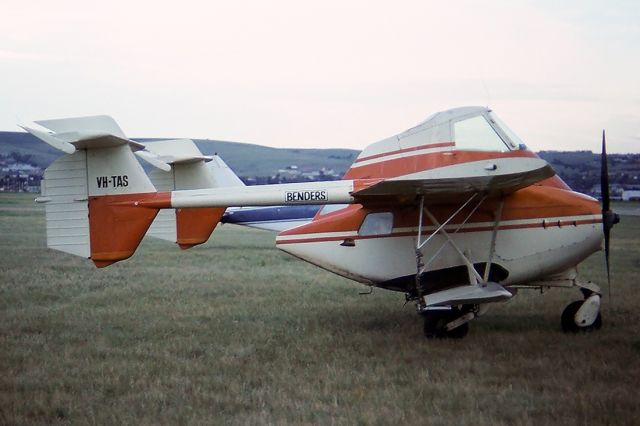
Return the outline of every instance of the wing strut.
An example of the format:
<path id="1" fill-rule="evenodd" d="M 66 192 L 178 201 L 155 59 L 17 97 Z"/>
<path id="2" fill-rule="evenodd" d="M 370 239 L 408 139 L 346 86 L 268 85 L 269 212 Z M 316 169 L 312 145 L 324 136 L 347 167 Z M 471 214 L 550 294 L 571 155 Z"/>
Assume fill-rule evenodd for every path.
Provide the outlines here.
<path id="1" fill-rule="evenodd" d="M 458 232 L 468 221 L 488 196 L 484 195 L 475 206 L 453 232 L 454 235 L 458 233 Z M 425 271 L 428 267 L 439 255 L 444 248 L 448 245 L 448 241 L 445 241 L 433 255 L 425 265 L 421 273 Z"/>
<path id="2" fill-rule="evenodd" d="M 472 275 L 476 279 L 478 283 L 483 283 L 483 278 L 475 269 L 474 265 L 469 259 L 467 255 L 461 250 L 453 240 L 447 231 L 445 231 L 443 226 L 439 226 L 439 231 L 435 231 L 441 233 L 448 241 L 453 248 L 457 251 L 463 261 L 466 265 L 469 270 L 470 275 Z M 425 208 L 425 213 L 434 224 L 439 225 L 437 219 L 433 216 L 429 210 Z M 471 284 L 476 284 L 472 282 Z"/>
<path id="3" fill-rule="evenodd" d="M 476 197 L 479 193 L 473 193 L 469 199 L 441 225 L 423 242 L 421 243 L 422 228 L 423 220 L 423 212 L 428 212 L 424 205 L 424 196 L 420 196 L 420 206 L 419 223 L 418 236 L 417 249 L 419 250 L 423 247 L 428 243 L 430 239 L 443 229 L 446 225 Z M 436 220 L 433 224 L 438 224 Z"/>
<path id="4" fill-rule="evenodd" d="M 489 282 L 490 266 L 494 257 L 497 234 L 505 201 L 501 200 L 496 209 L 488 259 L 483 276 L 476 270 L 468 252 L 461 250 L 451 236 L 457 233 L 467 222 L 488 196 L 483 196 L 451 234 L 444 229 L 446 225 L 458 215 L 479 193 L 475 192 L 454 213 L 441 224 L 424 204 L 424 196 L 420 196 L 420 206 L 416 252 L 417 271 L 415 285 L 417 300 L 416 305 L 418 312 L 424 312 L 428 309 L 440 306 L 449 306 L 466 303 L 483 303 L 511 298 L 511 293 L 498 284 Z M 469 284 L 429 294 L 425 297 L 422 287 L 420 277 L 448 243 L 460 256 L 467 268 L 469 276 Z M 446 240 L 425 265 L 422 260 L 423 256 L 421 249 L 437 234 L 441 234 Z M 424 214 L 437 228 L 422 242 L 422 235 L 424 223 Z"/>
<path id="5" fill-rule="evenodd" d="M 442 245 L 433 257 L 428 261 L 426 266 L 422 261 L 423 255 L 421 250 L 438 232 L 443 232 L 454 247 L 462 255 L 464 259 L 467 259 L 465 255 L 461 253 L 450 238 L 444 231 L 444 227 L 464 209 L 478 194 L 477 192 L 472 194 L 462 206 L 455 211 L 443 224 L 439 224 L 424 205 L 424 195 L 420 195 L 420 203 L 419 218 L 416 247 L 415 253 L 416 253 L 417 272 L 415 282 L 415 289 L 417 297 L 417 309 L 419 313 L 427 307 L 424 303 L 424 298 L 420 277 L 427 267 L 447 244 Z M 427 237 L 425 241 L 422 241 L 423 225 L 423 216 L 426 212 L 432 222 L 438 226 L 436 230 Z M 472 210 L 454 232 L 455 233 L 463 226 L 482 203 L 486 197 L 486 194 Z M 472 264 L 471 268 L 477 274 Z"/>
<path id="6" fill-rule="evenodd" d="M 504 204 L 504 199 L 501 199 L 496 211 L 495 218 L 490 247 L 490 251 L 488 259 L 484 271 L 483 282 L 487 283 L 489 276 L 490 268 L 493 258 L 495 251 L 496 240 L 498 228 L 501 220 L 502 212 Z"/>

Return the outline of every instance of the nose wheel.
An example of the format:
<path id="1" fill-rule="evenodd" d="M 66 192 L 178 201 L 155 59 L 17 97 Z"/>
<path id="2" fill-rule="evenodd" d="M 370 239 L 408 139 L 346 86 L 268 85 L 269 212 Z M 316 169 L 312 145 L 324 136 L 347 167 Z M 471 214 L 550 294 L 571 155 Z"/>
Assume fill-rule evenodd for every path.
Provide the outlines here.
<path id="1" fill-rule="evenodd" d="M 602 325 L 602 318 L 600 310 L 600 300 L 601 298 L 599 294 L 594 294 L 581 301 L 575 301 L 569 304 L 564 310 L 561 316 L 561 322 L 562 330 L 567 333 L 575 333 L 599 330 Z"/>

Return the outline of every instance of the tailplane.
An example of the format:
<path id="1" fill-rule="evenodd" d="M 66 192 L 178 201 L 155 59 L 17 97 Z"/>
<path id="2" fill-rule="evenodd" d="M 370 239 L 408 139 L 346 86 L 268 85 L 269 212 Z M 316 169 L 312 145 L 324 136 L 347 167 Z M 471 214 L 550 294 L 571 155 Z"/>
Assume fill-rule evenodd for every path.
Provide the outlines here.
<path id="1" fill-rule="evenodd" d="M 147 150 L 135 152 L 139 157 L 147 161 L 157 168 L 149 172 L 149 177 L 159 191 L 166 191 L 244 186 L 244 184 L 218 155 L 210 156 L 203 155 L 192 140 L 185 139 L 148 142 L 144 144 Z M 225 213 L 225 208 L 181 208 L 161 210 L 148 232 L 150 236 L 177 243 L 184 250 L 207 241 Z"/>
<path id="2" fill-rule="evenodd" d="M 47 246 L 53 249 L 92 259 L 97 267 L 103 267 L 132 256 L 158 212 L 157 208 L 142 208 L 133 206 L 131 201 L 155 200 L 168 194 L 158 193 L 132 152 L 144 149 L 143 145 L 128 139 L 113 119 L 107 116 L 94 116 L 35 122 L 46 130 L 23 126 L 25 130 L 52 146 L 66 153 L 45 170 L 42 186 L 42 195 L 35 201 L 45 203 L 46 219 Z"/>

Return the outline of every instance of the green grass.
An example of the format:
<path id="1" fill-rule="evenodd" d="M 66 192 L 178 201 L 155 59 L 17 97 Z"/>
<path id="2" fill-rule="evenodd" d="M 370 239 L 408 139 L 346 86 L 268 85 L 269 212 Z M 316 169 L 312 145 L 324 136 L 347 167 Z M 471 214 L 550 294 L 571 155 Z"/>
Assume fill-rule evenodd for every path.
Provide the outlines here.
<path id="1" fill-rule="evenodd" d="M 132 259 L 98 271 L 86 260 L 45 249 L 44 214 L 29 202 L 34 196 L 0 194 L 0 424 L 402 424 L 638 424 L 640 420 L 637 386 L 640 376 L 640 346 L 637 278 L 640 271 L 640 218 L 626 217 L 613 231 L 612 267 L 614 306 L 604 306 L 604 329 L 587 335 L 565 335 L 560 331 L 559 316 L 565 305 L 579 296 L 577 290 L 522 292 L 509 303 L 496 305 L 486 316 L 473 323 L 468 337 L 459 341 L 426 341 L 422 336 L 422 324 L 410 305 L 403 307 L 404 295 L 377 290 L 372 295 L 360 296 L 361 286 L 294 259 L 273 248 L 274 234 L 227 226 L 218 229 L 209 243 L 185 252 L 165 242 L 146 239 Z M 580 268 L 584 278 L 604 283 L 603 256 L 597 253 Z"/>

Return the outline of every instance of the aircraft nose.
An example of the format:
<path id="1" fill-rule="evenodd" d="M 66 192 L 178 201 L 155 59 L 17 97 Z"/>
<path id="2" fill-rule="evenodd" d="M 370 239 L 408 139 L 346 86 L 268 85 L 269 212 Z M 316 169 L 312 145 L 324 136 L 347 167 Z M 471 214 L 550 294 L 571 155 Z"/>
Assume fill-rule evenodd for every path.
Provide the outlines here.
<path id="1" fill-rule="evenodd" d="M 604 229 L 607 231 L 613 228 L 614 225 L 620 222 L 620 216 L 616 213 L 610 210 L 608 211 L 603 212 L 603 221 Z"/>

